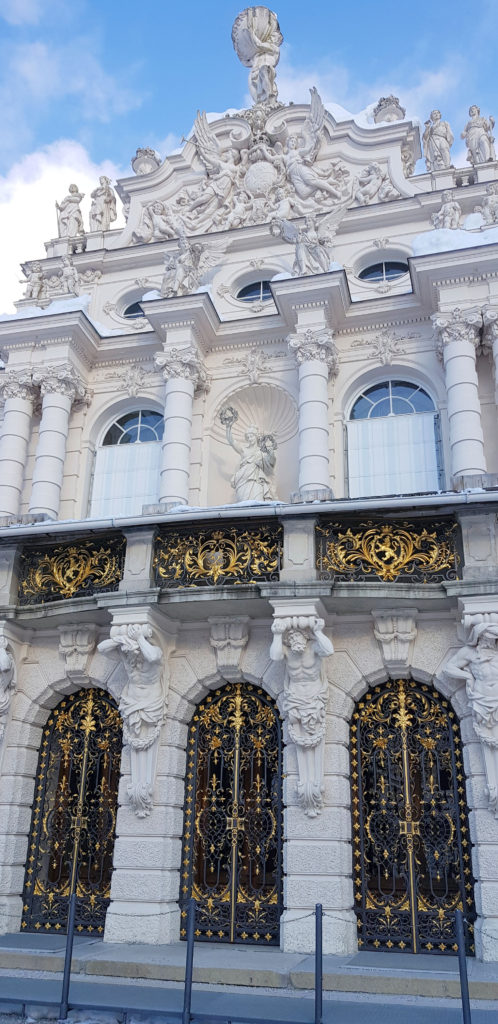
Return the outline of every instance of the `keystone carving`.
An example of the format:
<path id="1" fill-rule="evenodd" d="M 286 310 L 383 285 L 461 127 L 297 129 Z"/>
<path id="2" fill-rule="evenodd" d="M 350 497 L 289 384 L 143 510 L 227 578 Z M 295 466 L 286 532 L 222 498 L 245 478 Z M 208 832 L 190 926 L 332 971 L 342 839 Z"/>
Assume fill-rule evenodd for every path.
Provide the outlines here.
<path id="1" fill-rule="evenodd" d="M 405 675 L 410 664 L 410 654 L 411 646 L 417 636 L 416 617 L 416 610 L 407 610 L 400 614 L 394 610 L 385 609 L 385 611 L 373 612 L 374 620 L 374 634 L 380 646 L 384 663 L 391 676 Z"/>
<path id="2" fill-rule="evenodd" d="M 97 631 L 96 626 L 92 625 L 80 627 L 73 625 L 59 627 L 59 654 L 65 662 L 67 677 L 82 684 L 88 680 L 88 666 L 90 658 L 95 648 Z"/>
<path id="3" fill-rule="evenodd" d="M 210 618 L 210 643 L 215 652 L 217 668 L 220 675 L 229 681 L 239 681 L 242 677 L 240 666 L 241 656 L 248 642 L 249 634 L 248 629 L 249 617 L 230 617 Z"/>

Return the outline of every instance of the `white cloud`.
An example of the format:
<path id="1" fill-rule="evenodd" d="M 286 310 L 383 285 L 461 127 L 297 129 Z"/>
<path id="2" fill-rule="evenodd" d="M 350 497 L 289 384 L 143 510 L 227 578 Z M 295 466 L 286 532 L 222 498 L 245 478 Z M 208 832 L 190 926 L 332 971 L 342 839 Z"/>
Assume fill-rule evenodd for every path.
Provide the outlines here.
<path id="1" fill-rule="evenodd" d="M 40 19 L 44 11 L 44 5 L 43 0 L 0 0 L 0 16 L 11 25 L 18 26 L 28 24 L 36 24 Z"/>
<path id="2" fill-rule="evenodd" d="M 45 256 L 43 242 L 57 236 L 55 201 L 66 196 L 69 183 L 75 181 L 85 196 L 82 206 L 84 221 L 88 225 L 88 212 L 90 204 L 90 192 L 96 187 L 100 174 L 107 174 L 112 180 L 127 173 L 109 161 L 96 164 L 81 144 L 72 140 L 61 140 L 30 154 L 14 165 L 4 177 L 0 177 L 0 221 L 2 228 L 0 243 L 0 312 L 13 312 L 12 302 L 22 296 L 24 290 L 20 282 L 23 276 L 19 264 L 28 259 L 40 258 Z M 124 222 L 119 218 L 116 227 Z M 118 199 L 118 211 L 122 205 Z"/>

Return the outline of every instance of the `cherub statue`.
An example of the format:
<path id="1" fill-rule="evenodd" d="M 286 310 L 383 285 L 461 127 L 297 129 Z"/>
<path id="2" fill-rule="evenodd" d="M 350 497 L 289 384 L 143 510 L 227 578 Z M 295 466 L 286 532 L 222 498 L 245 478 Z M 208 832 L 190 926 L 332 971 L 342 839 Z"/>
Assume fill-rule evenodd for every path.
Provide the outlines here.
<path id="1" fill-rule="evenodd" d="M 165 266 L 166 270 L 161 287 L 161 294 L 165 297 L 189 294 L 196 290 L 211 270 L 220 263 L 224 250 L 220 244 L 211 243 L 209 246 L 203 243 L 189 240 L 183 229 L 180 228 L 178 249 L 165 257 Z"/>
<path id="2" fill-rule="evenodd" d="M 427 171 L 434 171 L 451 167 L 451 159 L 450 150 L 454 137 L 448 122 L 443 120 L 440 111 L 436 109 L 431 112 L 430 117 L 425 123 L 425 129 L 423 135 L 423 148 Z"/>
<path id="3" fill-rule="evenodd" d="M 4 637 L 0 637 L 0 741 L 4 733 L 5 726 L 14 684 L 14 662 L 12 657 L 7 648 L 7 641 Z"/>
<path id="4" fill-rule="evenodd" d="M 84 234 L 83 218 L 81 213 L 80 204 L 84 197 L 84 194 L 80 193 L 76 184 L 70 184 L 68 194 L 61 202 L 55 204 L 58 217 L 58 223 L 59 237 L 71 238 L 75 238 Z"/>
<path id="5" fill-rule="evenodd" d="M 496 120 L 490 115 L 488 119 L 480 116 L 480 108 L 476 105 L 472 105 L 469 109 L 470 119 L 460 137 L 466 141 L 468 151 L 467 158 L 468 162 L 474 165 L 485 163 L 496 159 L 494 144 L 494 138 L 492 132 Z"/>
<path id="6" fill-rule="evenodd" d="M 62 258 L 62 269 L 60 274 L 61 290 L 65 293 L 73 294 L 77 296 L 80 294 L 79 279 L 78 272 L 74 266 L 72 260 L 67 255 Z"/>
<path id="7" fill-rule="evenodd" d="M 492 225 L 498 223 L 498 183 L 495 182 L 488 185 L 486 189 L 486 194 L 482 204 L 475 207 L 474 212 L 481 213 L 485 224 Z"/>
<path id="8" fill-rule="evenodd" d="M 231 480 L 231 484 L 235 492 L 235 501 L 274 501 L 273 484 L 272 478 L 276 461 L 277 442 L 272 434 L 262 435 L 255 425 L 250 425 L 245 433 L 243 446 L 237 445 L 233 438 L 232 427 L 238 418 L 236 410 L 231 407 L 225 407 L 220 414 L 220 421 L 225 426 L 227 441 L 240 457 L 239 465 Z"/>
<path id="9" fill-rule="evenodd" d="M 345 203 L 331 213 L 321 218 L 320 226 L 316 216 L 307 215 L 304 226 L 299 226 L 294 222 L 281 218 L 274 218 L 270 224 L 270 231 L 275 236 L 279 236 L 285 241 L 295 246 L 295 255 L 292 272 L 294 276 L 304 276 L 319 273 L 328 273 L 330 266 L 332 251 L 332 243 L 345 209 Z"/>
<path id="10" fill-rule="evenodd" d="M 179 229 L 179 225 L 174 221 L 172 213 L 169 207 L 166 203 L 155 201 L 144 208 L 138 228 L 132 235 L 132 243 L 152 242 L 156 240 L 169 239 L 177 237 Z"/>
<path id="11" fill-rule="evenodd" d="M 276 74 L 275 69 L 279 61 L 280 49 L 283 39 L 276 16 L 271 10 L 261 5 L 244 9 L 237 17 L 232 28 L 232 39 L 235 50 L 243 65 L 251 69 L 249 77 L 249 90 L 255 104 L 262 104 L 277 100 Z"/>
<path id="12" fill-rule="evenodd" d="M 358 179 L 357 187 L 354 193 L 354 197 L 360 206 L 367 205 L 375 199 L 379 202 L 383 202 L 390 199 L 399 198 L 399 193 L 393 186 L 390 180 L 388 173 L 383 171 L 378 162 L 372 162 L 362 170 Z"/>
<path id="13" fill-rule="evenodd" d="M 433 224 L 436 229 L 444 228 L 445 229 L 455 229 L 459 228 L 462 213 L 460 204 L 454 199 L 450 190 L 444 190 L 441 197 L 441 205 L 440 210 L 434 213 L 431 218 Z"/>
<path id="14" fill-rule="evenodd" d="M 270 658 L 275 661 L 285 660 L 283 711 L 287 719 L 290 739 L 296 744 L 299 776 L 298 794 L 301 805 L 308 817 L 316 817 L 323 805 L 323 761 L 326 709 L 328 694 L 328 684 L 323 668 L 323 659 L 334 653 L 333 643 L 323 634 L 324 620 L 317 617 L 300 615 L 291 617 L 277 616 L 272 625 L 273 640 L 270 650 Z"/>
<path id="15" fill-rule="evenodd" d="M 99 187 L 92 191 L 91 196 L 92 202 L 90 210 L 90 231 L 107 231 L 110 227 L 111 223 L 116 220 L 117 216 L 116 207 L 116 197 L 109 178 L 103 175 L 99 179 Z"/>
<path id="16" fill-rule="evenodd" d="M 26 278 L 26 282 L 22 281 L 19 283 L 26 284 L 26 288 L 24 298 L 27 299 L 39 300 L 45 297 L 47 288 L 46 281 L 40 262 L 34 262 L 25 269 Z"/>

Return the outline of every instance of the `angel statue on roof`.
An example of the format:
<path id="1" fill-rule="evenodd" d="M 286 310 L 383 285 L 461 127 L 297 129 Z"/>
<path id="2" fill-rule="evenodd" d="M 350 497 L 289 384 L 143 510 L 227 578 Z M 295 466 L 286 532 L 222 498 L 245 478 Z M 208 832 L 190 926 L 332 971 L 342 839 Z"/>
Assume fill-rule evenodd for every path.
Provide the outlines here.
<path id="1" fill-rule="evenodd" d="M 263 104 L 271 102 L 277 106 L 276 66 L 279 60 L 281 46 L 283 39 L 275 13 L 264 6 L 255 6 L 246 9 L 237 16 L 232 29 L 232 41 L 237 55 L 244 66 L 250 68 L 249 85 L 251 96 L 255 104 Z"/>
<path id="2" fill-rule="evenodd" d="M 289 135 L 284 149 L 279 142 L 275 147 L 276 152 L 281 154 L 287 177 L 299 198 L 304 200 L 318 192 L 330 196 L 336 200 L 342 200 L 345 190 L 337 181 L 331 182 L 329 170 L 320 171 L 312 165 L 317 157 L 322 137 L 325 110 L 322 100 L 314 86 L 310 91 L 310 113 L 305 119 L 300 135 Z"/>
<path id="3" fill-rule="evenodd" d="M 175 252 L 165 254 L 165 271 L 161 286 L 161 296 L 168 297 L 190 294 L 196 290 L 212 269 L 219 265 L 224 251 L 219 244 L 211 243 L 209 246 L 200 242 L 193 242 L 188 239 L 183 229 L 179 229 L 178 248 Z"/>
<path id="4" fill-rule="evenodd" d="M 320 225 L 315 214 L 306 216 L 304 225 L 298 225 L 295 221 L 291 221 L 284 218 L 275 218 L 271 221 L 270 230 L 274 236 L 278 236 L 295 247 L 295 256 L 292 270 L 293 276 L 300 277 L 329 271 L 332 254 L 332 243 L 340 221 L 344 212 L 345 204 L 341 204 L 332 213 L 320 218 Z"/>

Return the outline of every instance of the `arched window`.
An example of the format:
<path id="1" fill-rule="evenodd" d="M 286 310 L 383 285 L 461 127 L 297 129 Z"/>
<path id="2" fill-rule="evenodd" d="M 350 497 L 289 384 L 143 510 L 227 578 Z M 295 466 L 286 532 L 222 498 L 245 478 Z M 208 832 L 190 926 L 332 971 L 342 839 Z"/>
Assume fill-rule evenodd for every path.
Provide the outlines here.
<path id="1" fill-rule="evenodd" d="M 107 430 L 97 451 L 96 456 L 90 513 L 91 518 L 103 518 L 120 515 L 140 515 L 143 505 L 157 503 L 161 448 L 164 422 L 161 413 L 146 409 L 132 411 L 115 420 Z"/>
<path id="2" fill-rule="evenodd" d="M 241 288 L 237 293 L 236 298 L 246 302 L 262 302 L 272 298 L 272 295 L 269 280 L 260 280 L 247 285 Z"/>
<path id="3" fill-rule="evenodd" d="M 347 428 L 349 497 L 362 497 L 435 491 L 441 488 L 441 466 L 439 454 L 439 420 L 432 400 L 426 391 L 416 384 L 404 381 L 392 380 L 376 384 L 363 391 L 353 404 Z"/>

